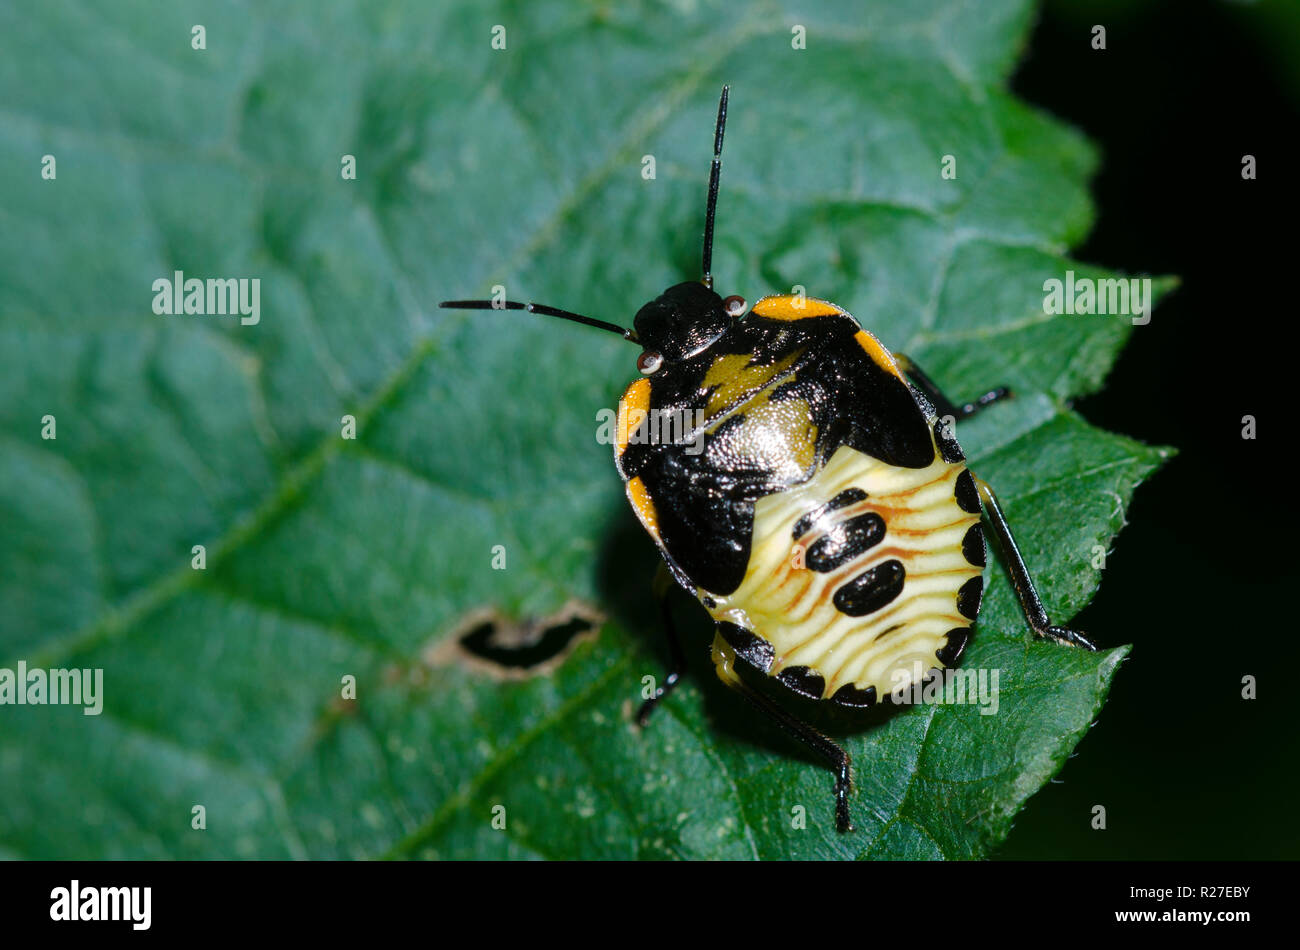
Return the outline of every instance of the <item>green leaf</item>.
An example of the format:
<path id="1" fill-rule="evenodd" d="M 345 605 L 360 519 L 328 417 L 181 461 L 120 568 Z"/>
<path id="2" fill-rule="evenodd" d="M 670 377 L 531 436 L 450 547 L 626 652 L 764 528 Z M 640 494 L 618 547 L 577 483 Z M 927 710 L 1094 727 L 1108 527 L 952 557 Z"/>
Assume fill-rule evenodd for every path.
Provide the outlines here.
<path id="1" fill-rule="evenodd" d="M 30 858 L 217 857 L 978 857 L 997 845 L 1027 797 L 1058 771 L 1097 714 L 1132 630 L 1090 630 L 1107 649 L 1095 655 L 1032 641 L 998 563 L 965 667 L 1000 673 L 1000 711 L 932 704 L 857 718 L 807 711 L 847 743 L 856 763 L 855 834 L 833 831 L 830 775 L 713 681 L 703 612 L 677 604 L 695 672 L 643 731 L 630 722 L 644 675 L 662 676 L 664 655 L 647 584 L 657 555 L 630 513 L 595 418 L 635 375 L 635 351 L 609 334 L 520 314 L 437 311 L 438 299 L 488 295 L 490 287 L 624 323 L 664 286 L 696 276 L 713 112 L 721 83 L 733 84 L 714 269 L 721 291 L 754 298 L 797 285 L 842 305 L 956 396 L 1007 383 L 1020 396 L 961 426 L 971 465 L 999 490 L 1052 617 L 1064 623 L 1090 600 L 1134 487 L 1169 453 L 1093 428 L 1068 408 L 1069 398 L 1097 389 L 1132 327 L 1127 317 L 1044 315 L 1044 280 L 1105 273 L 1064 256 L 1092 223 L 1085 183 L 1098 158 L 1079 133 L 1013 99 L 1005 88 L 1034 12 L 1021 0 L 819 5 L 817 14 L 771 5 L 329 3 L 296 8 L 67 2 L 0 8 L 11 54 L 1 63 L 0 204 L 0 666 L 102 668 L 103 715 L 64 706 L 0 706 L 0 856 Z M 428 658 L 468 614 L 489 605 L 515 618 L 547 616 L 573 600 L 596 607 L 609 621 L 551 674 L 510 682 Z M 262 320 L 153 314 L 153 281 L 179 270 L 191 277 L 259 277 Z M 205 24 L 207 49 L 191 48 L 192 24 Z M 943 155 L 957 158 L 957 179 L 940 178 Z M 340 438 L 342 416 L 356 417 L 357 439 Z M 357 180 L 340 177 L 345 154 L 356 155 Z M 493 546 L 506 547 L 507 570 L 491 569 Z M 40 177 L 45 154 L 57 157 L 57 179 Z M 43 416 L 57 418 L 57 439 L 41 439 Z M 207 547 L 206 570 L 190 568 L 196 544 Z M 347 675 L 356 676 L 357 700 L 340 698 Z M 806 27 L 807 49 L 791 48 L 794 26 Z M 506 26 L 507 49 L 491 48 L 496 24 Z"/>

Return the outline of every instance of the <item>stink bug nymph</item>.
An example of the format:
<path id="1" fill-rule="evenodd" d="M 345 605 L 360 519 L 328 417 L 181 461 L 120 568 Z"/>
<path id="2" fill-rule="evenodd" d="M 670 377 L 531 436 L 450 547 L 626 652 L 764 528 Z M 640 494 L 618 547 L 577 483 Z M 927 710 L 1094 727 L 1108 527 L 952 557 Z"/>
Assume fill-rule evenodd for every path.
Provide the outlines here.
<path id="1" fill-rule="evenodd" d="M 1079 632 L 1051 624 L 992 489 L 971 473 L 949 425 L 1009 395 L 1005 388 L 992 389 L 970 402 L 954 403 L 907 356 L 892 354 L 848 312 L 828 301 L 783 294 L 765 296 L 748 309 L 743 298 L 714 292 L 711 259 L 728 91 L 724 86 L 719 104 L 706 209 L 701 279 L 672 286 L 637 312 L 630 329 L 548 306 L 510 301 L 496 306 L 568 319 L 617 333 L 641 347 L 637 376 L 620 399 L 614 459 L 632 507 L 665 561 L 654 585 L 669 643 L 673 669 L 639 713 L 641 724 L 682 676 L 686 663 L 665 598 L 674 580 L 700 602 L 716 624 L 711 656 L 718 677 L 825 760 L 833 771 L 837 828 L 850 831 L 851 762 L 846 750 L 740 677 L 744 665 L 802 696 L 852 707 L 866 707 L 960 660 L 979 610 L 986 557 L 981 512 L 998 541 L 1032 633 L 1072 646 L 1095 649 Z M 664 413 L 680 413 L 693 427 L 675 442 L 633 437 L 639 426 Z M 491 309 L 491 300 L 444 301 L 442 308 Z"/>

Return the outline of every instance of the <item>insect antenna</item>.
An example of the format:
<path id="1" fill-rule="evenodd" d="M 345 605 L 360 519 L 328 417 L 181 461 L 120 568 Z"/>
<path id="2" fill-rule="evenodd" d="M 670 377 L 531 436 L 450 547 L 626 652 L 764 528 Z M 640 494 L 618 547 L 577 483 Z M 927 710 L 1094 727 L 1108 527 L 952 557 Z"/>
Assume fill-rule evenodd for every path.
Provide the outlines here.
<path id="1" fill-rule="evenodd" d="M 625 339 L 634 342 L 638 341 L 634 331 L 608 322 L 581 315 L 546 305 L 513 301 L 495 302 L 491 300 L 458 300 L 440 302 L 438 307 L 448 309 L 498 310 L 499 309 L 520 310 L 564 319 L 616 333 Z"/>
<path id="2" fill-rule="evenodd" d="M 713 236 L 720 175 L 721 157 L 729 92 L 729 85 L 724 85 L 721 93 L 715 130 L 714 153 L 711 168 L 706 213 L 702 261 L 703 281 L 704 285 L 711 290 L 713 286 L 713 279 L 711 271 Z"/>

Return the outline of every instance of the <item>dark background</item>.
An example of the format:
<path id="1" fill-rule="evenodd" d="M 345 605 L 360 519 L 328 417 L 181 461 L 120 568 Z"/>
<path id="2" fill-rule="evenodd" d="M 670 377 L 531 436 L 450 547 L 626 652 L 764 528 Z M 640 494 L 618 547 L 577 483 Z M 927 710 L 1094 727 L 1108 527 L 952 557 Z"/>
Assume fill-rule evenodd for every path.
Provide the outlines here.
<path id="1" fill-rule="evenodd" d="M 1012 85 L 1021 97 L 1084 130 L 1100 147 L 1103 160 L 1093 188 L 1098 217 L 1093 233 L 1073 257 L 1131 273 L 1179 275 L 1183 283 L 1133 335 L 1103 391 L 1075 406 L 1096 425 L 1180 450 L 1175 459 L 1138 489 L 1094 602 L 1076 621 L 1102 645 L 1134 643 L 1098 722 L 1057 780 L 1029 800 L 999 858 L 1295 858 L 1300 856 L 1300 828 L 1293 797 L 1300 771 L 1290 686 L 1300 626 L 1292 604 L 1297 598 L 1296 450 L 1288 390 L 1297 378 L 1292 324 L 1300 313 L 1290 292 L 1295 272 L 1297 189 L 1295 130 L 1300 127 L 1300 3 L 1164 2 L 1088 3 L 1053 0 L 1046 5 Z M 1242 676 L 1256 676 L 1259 699 L 1242 700 Z M 1257 440 L 1241 439 L 1243 414 L 1257 417 Z M 1106 50 L 1091 49 L 1093 24 L 1107 28 Z M 1240 177 L 1244 154 L 1256 156 L 1257 180 Z M 1092 830 L 1092 807 L 1106 806 L 1107 830 Z"/>

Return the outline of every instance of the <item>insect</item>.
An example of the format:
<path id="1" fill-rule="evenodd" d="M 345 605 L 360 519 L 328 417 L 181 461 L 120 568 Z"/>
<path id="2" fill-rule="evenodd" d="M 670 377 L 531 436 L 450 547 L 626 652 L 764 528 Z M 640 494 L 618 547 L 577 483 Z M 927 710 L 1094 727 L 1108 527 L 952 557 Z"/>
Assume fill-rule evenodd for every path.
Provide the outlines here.
<path id="1" fill-rule="evenodd" d="M 674 580 L 701 603 L 715 623 L 711 660 L 720 679 L 824 760 L 834 774 L 836 826 L 850 831 L 851 760 L 845 749 L 741 677 L 742 666 L 801 696 L 852 707 L 868 707 L 959 661 L 980 608 L 986 552 L 981 513 L 997 538 L 1028 625 L 1036 636 L 1095 651 L 1083 634 L 1051 623 L 992 488 L 971 474 L 951 425 L 1010 395 L 1006 388 L 994 388 L 970 402 L 954 403 L 907 356 L 892 354 L 850 314 L 831 302 L 795 295 L 766 295 L 748 309 L 744 298 L 714 292 L 711 258 L 729 89 L 724 86 L 719 103 L 706 207 L 701 280 L 678 283 L 638 310 L 631 329 L 544 305 L 506 301 L 494 306 L 556 317 L 611 331 L 641 346 L 637 377 L 620 398 L 614 455 L 631 507 L 664 558 L 653 587 L 668 640 L 672 669 L 638 713 L 641 724 L 681 679 L 687 664 L 666 598 Z M 648 425 L 665 417 L 690 420 L 675 440 L 645 438 Z M 443 301 L 446 308 L 490 309 L 492 300 Z"/>

